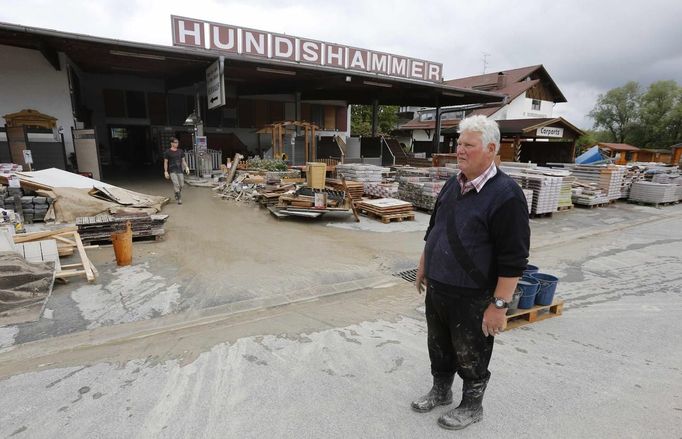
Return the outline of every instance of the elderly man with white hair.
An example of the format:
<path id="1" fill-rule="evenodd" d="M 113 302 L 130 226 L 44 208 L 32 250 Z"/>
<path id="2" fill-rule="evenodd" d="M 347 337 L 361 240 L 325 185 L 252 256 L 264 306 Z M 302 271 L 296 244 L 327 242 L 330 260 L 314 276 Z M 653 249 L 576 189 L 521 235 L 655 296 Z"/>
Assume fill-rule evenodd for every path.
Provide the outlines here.
<path id="1" fill-rule="evenodd" d="M 506 313 L 518 280 L 526 267 L 529 252 L 530 232 L 526 199 L 519 185 L 495 166 L 494 159 L 500 147 L 500 134 L 497 123 L 482 116 L 473 116 L 460 121 L 457 148 L 459 175 L 450 179 L 440 193 L 425 237 L 426 242 L 417 273 L 417 288 L 420 293 L 426 289 L 425 303 L 428 332 L 428 348 L 434 385 L 428 393 L 411 404 L 417 412 L 428 412 L 438 406 L 451 404 L 453 399 L 451 387 L 456 373 L 463 381 L 461 404 L 438 418 L 438 425 L 448 429 L 461 429 L 481 420 L 483 415 L 482 400 L 490 375 L 488 368 L 493 348 L 494 338 L 506 326 Z"/>

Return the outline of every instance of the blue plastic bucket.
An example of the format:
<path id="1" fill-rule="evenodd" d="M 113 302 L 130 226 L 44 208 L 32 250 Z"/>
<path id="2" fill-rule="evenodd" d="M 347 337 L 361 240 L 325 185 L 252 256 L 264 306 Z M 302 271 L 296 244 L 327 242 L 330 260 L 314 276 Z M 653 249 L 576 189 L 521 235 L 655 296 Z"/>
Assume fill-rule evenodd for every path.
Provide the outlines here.
<path id="1" fill-rule="evenodd" d="M 507 311 L 507 314 L 511 314 L 517 311 L 519 302 L 522 294 L 522 290 L 517 286 L 513 294 L 511 302 L 509 303 L 509 307 Z"/>
<path id="2" fill-rule="evenodd" d="M 539 272 L 539 267 L 538 267 L 534 265 L 528 264 L 526 268 L 523 273 L 524 276 L 529 276 L 530 274 Z"/>
<path id="3" fill-rule="evenodd" d="M 519 300 L 518 307 L 520 309 L 527 309 L 532 308 L 535 303 L 536 294 L 537 294 L 539 286 L 539 281 L 534 278 L 525 276 L 519 280 L 517 286 L 521 291 L 521 296 Z"/>
<path id="4" fill-rule="evenodd" d="M 553 275 L 541 273 L 533 273 L 530 277 L 537 279 L 539 282 L 539 287 L 538 292 L 535 299 L 535 304 L 544 306 L 551 305 L 555 294 L 557 284 L 559 279 Z"/>

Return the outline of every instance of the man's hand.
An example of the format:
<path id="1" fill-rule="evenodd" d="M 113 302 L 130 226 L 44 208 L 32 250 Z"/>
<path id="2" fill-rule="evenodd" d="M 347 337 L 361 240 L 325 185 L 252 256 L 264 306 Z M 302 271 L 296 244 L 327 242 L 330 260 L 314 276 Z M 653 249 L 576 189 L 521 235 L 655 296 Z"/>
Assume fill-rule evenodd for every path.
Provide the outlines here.
<path id="1" fill-rule="evenodd" d="M 170 175 L 166 170 L 164 173 L 165 179 L 170 179 Z"/>
<path id="2" fill-rule="evenodd" d="M 485 336 L 491 336 L 498 335 L 506 326 L 506 308 L 500 309 L 496 308 L 492 303 L 486 309 L 483 316 L 482 330 Z"/>
<path id="3" fill-rule="evenodd" d="M 418 293 L 420 294 L 423 292 L 425 292 L 428 285 L 427 279 L 425 277 L 424 256 L 422 253 L 417 271 L 416 278 L 416 285 Z"/>
<path id="4" fill-rule="evenodd" d="M 185 168 L 185 174 L 189 175 L 190 174 L 190 170 L 187 166 L 187 168 Z"/>

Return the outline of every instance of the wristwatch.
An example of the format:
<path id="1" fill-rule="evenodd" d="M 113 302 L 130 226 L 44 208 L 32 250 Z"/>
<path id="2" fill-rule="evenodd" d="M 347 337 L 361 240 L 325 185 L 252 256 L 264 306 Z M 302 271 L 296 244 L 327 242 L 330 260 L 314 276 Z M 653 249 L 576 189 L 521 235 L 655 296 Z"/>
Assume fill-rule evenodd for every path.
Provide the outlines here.
<path id="1" fill-rule="evenodd" d="M 493 297 L 491 301 L 497 309 L 502 309 L 509 308 L 509 302 L 504 301 L 504 300 L 499 298 Z"/>

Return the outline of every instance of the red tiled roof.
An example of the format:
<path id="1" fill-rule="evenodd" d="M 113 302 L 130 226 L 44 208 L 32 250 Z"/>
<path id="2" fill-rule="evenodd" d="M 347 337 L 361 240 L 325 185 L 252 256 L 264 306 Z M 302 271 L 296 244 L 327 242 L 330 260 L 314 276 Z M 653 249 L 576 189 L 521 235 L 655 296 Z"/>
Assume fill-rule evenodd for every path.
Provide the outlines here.
<path id="1" fill-rule="evenodd" d="M 628 144 L 620 143 L 601 143 L 601 142 L 597 144 L 603 148 L 612 150 L 613 151 L 640 151 L 640 148 Z"/>
<path id="2" fill-rule="evenodd" d="M 555 102 L 566 102 L 565 98 L 558 87 L 545 69 L 543 65 L 534 65 L 515 69 L 449 80 L 444 81 L 447 85 L 462 88 L 474 88 L 480 90 L 493 91 L 506 94 L 513 99 L 531 87 L 525 88 L 520 85 L 518 89 L 513 87 L 525 82 L 525 79 L 536 72 L 547 81 L 555 96 Z M 506 85 L 501 88 L 497 87 L 499 73 L 505 74 Z"/>
<path id="3" fill-rule="evenodd" d="M 522 81 L 523 79 L 542 67 L 542 65 L 531 66 L 480 75 L 476 75 L 458 79 L 446 80 L 445 83 L 452 86 L 466 88 L 473 88 L 477 86 L 492 85 L 496 87 L 499 73 L 503 73 L 506 75 L 508 84 Z"/>

